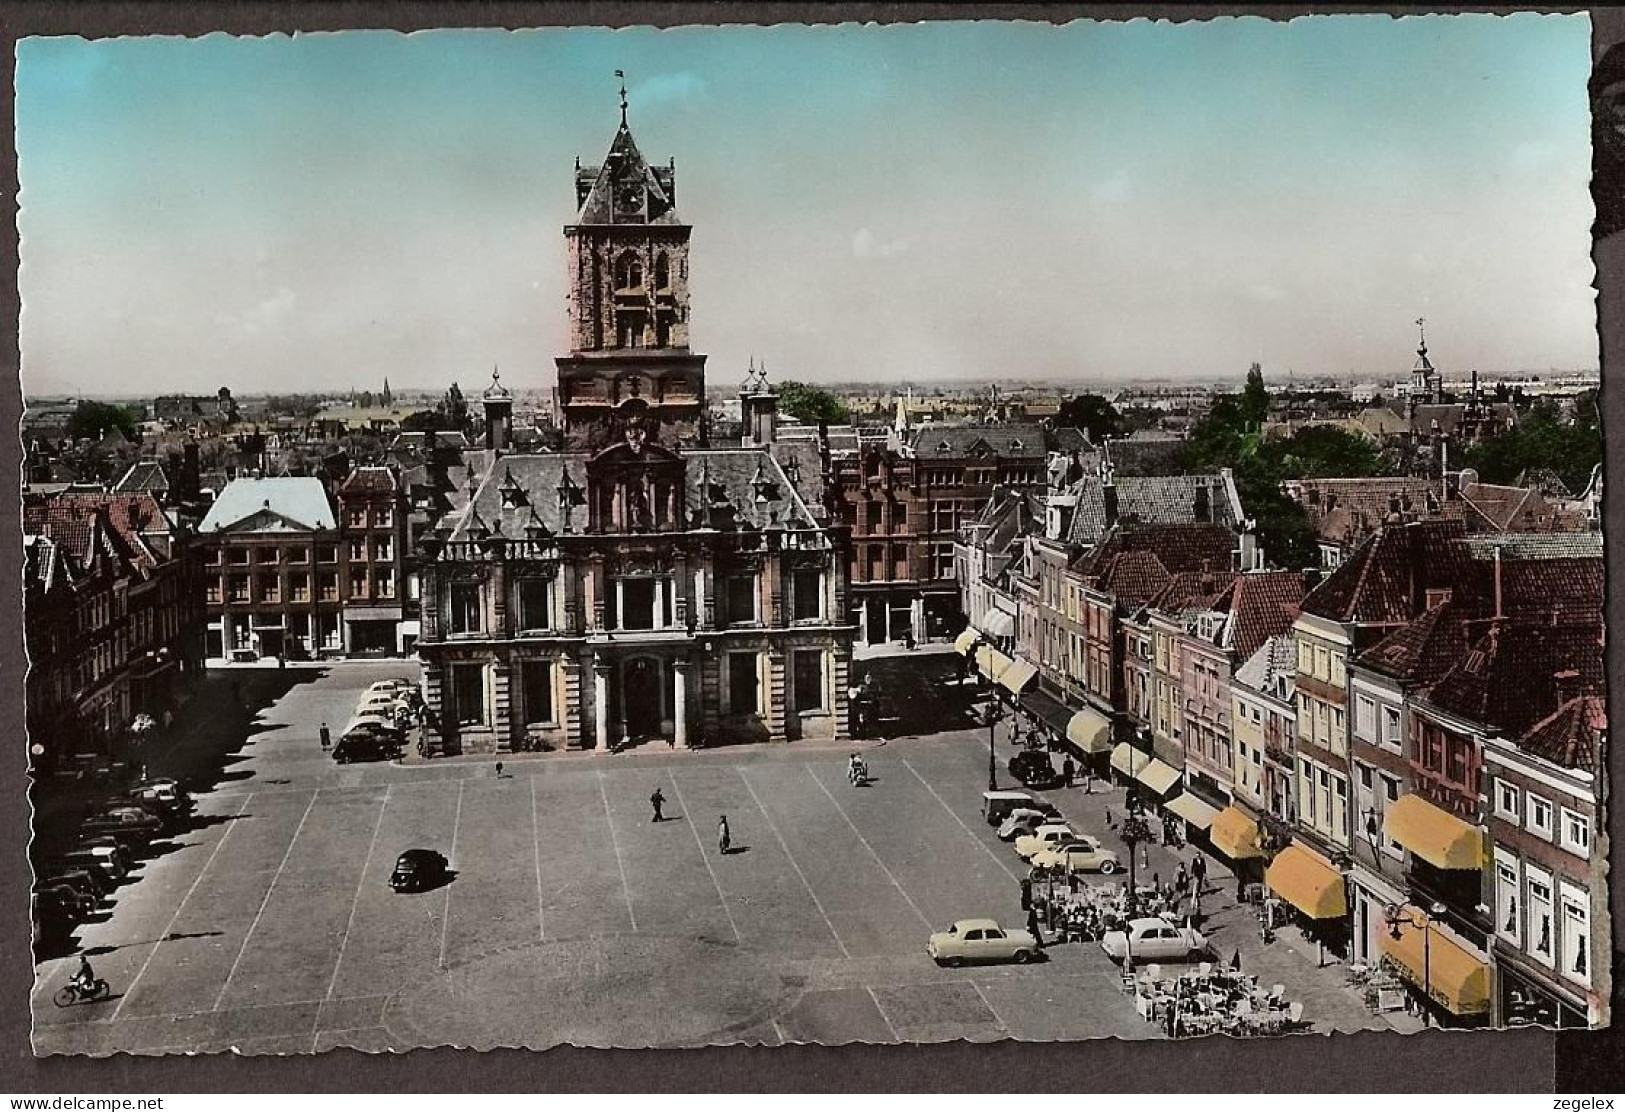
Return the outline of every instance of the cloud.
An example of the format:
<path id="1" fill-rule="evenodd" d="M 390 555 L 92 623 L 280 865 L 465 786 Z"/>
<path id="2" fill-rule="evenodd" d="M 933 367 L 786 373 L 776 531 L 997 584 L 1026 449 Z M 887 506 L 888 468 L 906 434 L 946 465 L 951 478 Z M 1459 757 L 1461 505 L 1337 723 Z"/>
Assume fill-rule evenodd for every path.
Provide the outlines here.
<path id="1" fill-rule="evenodd" d="M 859 258 L 892 258 L 907 252 L 908 246 L 907 241 L 897 240 L 886 242 L 879 241 L 867 227 L 861 229 L 853 236 L 852 247 L 853 254 Z"/>
<path id="2" fill-rule="evenodd" d="M 628 101 L 634 105 L 659 104 L 682 100 L 703 93 L 705 86 L 703 80 L 693 73 L 685 71 L 676 73 L 656 76 L 638 83 L 628 93 Z"/>

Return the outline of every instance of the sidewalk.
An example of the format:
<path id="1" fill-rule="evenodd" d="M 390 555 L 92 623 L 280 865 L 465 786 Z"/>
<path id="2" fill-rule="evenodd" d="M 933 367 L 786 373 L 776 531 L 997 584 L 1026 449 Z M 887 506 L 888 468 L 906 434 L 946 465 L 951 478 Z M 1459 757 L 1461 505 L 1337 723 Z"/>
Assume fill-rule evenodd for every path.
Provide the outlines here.
<path id="1" fill-rule="evenodd" d="M 627 757 L 669 757 L 679 754 L 695 755 L 761 752 L 798 752 L 811 750 L 866 751 L 886 746 L 891 739 L 884 738 L 842 739 L 801 739 L 791 742 L 752 742 L 683 748 L 656 741 L 641 742 L 632 746 L 607 750 L 573 747 L 543 751 L 522 751 L 499 753 L 479 753 L 421 757 L 415 752 L 415 741 L 409 745 L 405 754 L 392 763 L 408 767 L 431 767 L 467 764 L 491 764 L 518 765 L 540 761 Z"/>

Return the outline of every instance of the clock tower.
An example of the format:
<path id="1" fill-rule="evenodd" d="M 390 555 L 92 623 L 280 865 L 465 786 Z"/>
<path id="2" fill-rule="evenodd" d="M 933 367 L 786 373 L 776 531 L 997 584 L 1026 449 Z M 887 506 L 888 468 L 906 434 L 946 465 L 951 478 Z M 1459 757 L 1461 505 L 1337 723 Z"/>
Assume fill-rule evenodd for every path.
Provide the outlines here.
<path id="1" fill-rule="evenodd" d="M 569 273 L 569 354 L 557 358 L 557 401 L 567 447 L 592 450 L 623 439 L 629 425 L 671 447 L 700 443 L 705 399 L 704 356 L 690 351 L 688 271 L 690 228 L 675 211 L 675 163 L 651 167 L 641 154 L 628 127 L 623 88 L 620 125 L 601 166 L 577 166 L 575 180 L 578 209 L 574 222 L 564 227 Z"/>

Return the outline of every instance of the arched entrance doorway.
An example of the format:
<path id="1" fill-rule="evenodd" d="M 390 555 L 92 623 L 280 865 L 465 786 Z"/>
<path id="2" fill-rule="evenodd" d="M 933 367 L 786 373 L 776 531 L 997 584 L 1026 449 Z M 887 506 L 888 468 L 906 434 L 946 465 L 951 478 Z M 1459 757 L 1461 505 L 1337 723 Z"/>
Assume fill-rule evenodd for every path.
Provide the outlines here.
<path id="1" fill-rule="evenodd" d="M 634 741 L 662 736 L 663 721 L 670 718 L 670 686 L 666 681 L 666 663 L 655 657 L 637 657 L 624 661 L 621 667 L 621 687 L 623 716 L 625 724 L 625 740 Z"/>

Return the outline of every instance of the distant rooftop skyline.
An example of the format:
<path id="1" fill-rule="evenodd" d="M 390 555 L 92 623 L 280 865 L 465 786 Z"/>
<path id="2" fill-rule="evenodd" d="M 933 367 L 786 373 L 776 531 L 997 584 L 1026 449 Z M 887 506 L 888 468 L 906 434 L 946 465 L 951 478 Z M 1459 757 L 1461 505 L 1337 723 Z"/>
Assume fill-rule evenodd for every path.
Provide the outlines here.
<path id="1" fill-rule="evenodd" d="M 1382 382 L 1406 375 L 1424 314 L 1432 360 L 1447 377 L 1597 366 L 1590 235 L 1587 17 L 1518 15 L 1049 25 L 966 22 L 886 27 L 390 32 L 232 38 L 28 39 L 18 44 L 17 125 L 21 196 L 23 389 L 26 394 L 287 393 L 325 390 L 482 388 L 494 363 L 515 388 L 545 390 L 566 342 L 563 226 L 574 216 L 573 163 L 597 164 L 619 123 L 617 68 L 628 72 L 631 128 L 651 162 L 677 161 L 677 209 L 694 227 L 692 332 L 714 393 L 733 386 L 753 356 L 780 382 L 1074 380 L 1080 388 L 1138 378 L 1237 378 L 1256 359 L 1272 380 L 1333 374 Z"/>

